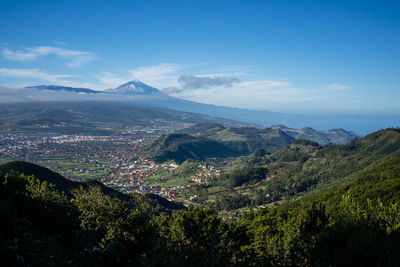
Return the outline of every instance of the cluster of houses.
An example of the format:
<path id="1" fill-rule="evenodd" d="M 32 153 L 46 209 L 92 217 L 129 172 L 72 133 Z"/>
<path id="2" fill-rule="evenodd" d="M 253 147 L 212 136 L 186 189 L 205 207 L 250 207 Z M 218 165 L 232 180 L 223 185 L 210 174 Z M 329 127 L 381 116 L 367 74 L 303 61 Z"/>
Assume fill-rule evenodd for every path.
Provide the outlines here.
<path id="1" fill-rule="evenodd" d="M 215 178 L 221 174 L 221 170 L 215 169 L 215 167 L 213 166 L 209 166 L 200 164 L 199 163 L 198 168 L 202 170 L 200 172 L 196 174 L 191 176 L 190 179 L 192 182 L 199 183 L 205 182 Z"/>
<path id="2" fill-rule="evenodd" d="M 9 160 L 19 159 L 28 160 L 44 166 L 48 166 L 69 178 L 76 179 L 80 177 L 96 178 L 106 185 L 127 193 L 133 192 L 142 193 L 154 193 L 171 200 L 176 200 L 184 190 L 190 188 L 192 183 L 203 183 L 215 178 L 221 174 L 221 170 L 215 169 L 216 167 L 198 163 L 198 172 L 188 177 L 188 183 L 183 185 L 164 184 L 168 179 L 163 174 L 176 172 L 180 165 L 173 162 L 159 164 L 150 159 L 135 156 L 134 151 L 152 136 L 142 136 L 138 137 L 128 136 L 100 136 L 78 135 L 32 134 L 0 134 L 0 159 Z M 58 155 L 63 156 L 58 159 Z"/>

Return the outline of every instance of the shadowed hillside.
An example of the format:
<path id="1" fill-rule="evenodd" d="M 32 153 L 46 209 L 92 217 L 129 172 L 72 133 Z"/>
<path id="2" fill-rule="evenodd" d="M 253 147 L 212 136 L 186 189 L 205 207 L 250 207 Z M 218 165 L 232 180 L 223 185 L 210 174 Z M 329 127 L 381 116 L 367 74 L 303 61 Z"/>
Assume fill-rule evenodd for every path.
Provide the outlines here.
<path id="1" fill-rule="evenodd" d="M 191 136 L 184 134 L 173 134 L 169 135 L 164 135 L 156 140 L 146 149 L 154 158 L 158 162 L 162 162 L 170 160 L 173 160 L 179 163 L 183 163 L 186 159 L 205 160 L 206 158 L 217 157 L 231 157 L 240 155 L 239 151 L 220 143 L 209 139 Z"/>

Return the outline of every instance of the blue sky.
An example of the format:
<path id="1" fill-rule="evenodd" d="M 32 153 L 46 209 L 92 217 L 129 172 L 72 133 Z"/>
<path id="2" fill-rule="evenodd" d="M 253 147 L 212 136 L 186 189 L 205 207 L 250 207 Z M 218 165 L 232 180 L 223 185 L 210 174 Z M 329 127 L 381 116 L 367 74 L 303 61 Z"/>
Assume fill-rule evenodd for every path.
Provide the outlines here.
<path id="1" fill-rule="evenodd" d="M 55 84 L 84 87 L 100 90 L 115 87 L 125 82 L 136 78 L 178 97 L 200 102 L 228 106 L 294 113 L 374 114 L 400 114 L 400 15 L 400 1 L 212 1 L 36 1 L 0 0 L 0 86 L 21 86 L 43 84 Z"/>

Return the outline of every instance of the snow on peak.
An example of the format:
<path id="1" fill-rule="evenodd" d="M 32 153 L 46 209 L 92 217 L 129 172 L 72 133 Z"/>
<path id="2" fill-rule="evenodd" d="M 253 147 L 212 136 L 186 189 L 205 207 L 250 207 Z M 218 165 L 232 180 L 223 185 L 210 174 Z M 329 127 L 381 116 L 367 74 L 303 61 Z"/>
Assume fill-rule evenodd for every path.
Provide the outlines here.
<path id="1" fill-rule="evenodd" d="M 157 89 L 147 85 L 143 83 L 137 79 L 130 81 L 114 89 L 110 89 L 106 91 L 109 93 L 112 93 L 130 95 L 143 95 L 160 94 L 161 92 Z"/>

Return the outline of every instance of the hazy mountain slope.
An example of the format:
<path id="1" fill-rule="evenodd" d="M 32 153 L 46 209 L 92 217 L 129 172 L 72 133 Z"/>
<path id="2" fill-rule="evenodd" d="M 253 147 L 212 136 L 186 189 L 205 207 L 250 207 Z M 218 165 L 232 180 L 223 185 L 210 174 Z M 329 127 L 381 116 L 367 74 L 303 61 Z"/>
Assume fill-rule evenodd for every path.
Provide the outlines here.
<path id="1" fill-rule="evenodd" d="M 319 131 L 314 129 L 310 127 L 306 127 L 301 129 L 294 129 L 285 127 L 281 125 L 271 127 L 274 128 L 279 129 L 283 131 L 287 134 L 296 139 L 304 139 L 313 141 L 318 143 L 324 145 L 331 143 L 336 144 L 344 144 L 354 139 L 355 138 L 359 138 L 360 136 L 354 133 L 340 128 L 338 129 L 333 129 L 325 131 Z"/>
<path id="2" fill-rule="evenodd" d="M 217 122 L 230 125 L 245 125 L 238 122 L 198 114 L 174 111 L 166 108 L 148 107 L 138 105 L 134 103 L 122 102 L 100 101 L 84 102 L 43 102 L 21 103 L 6 104 L 0 105 L 0 111 L 2 115 L 0 118 L 0 132 L 44 132 L 72 134 L 78 133 L 91 134 L 111 134 L 116 133 L 136 127 L 173 127 L 182 128 L 187 123 L 192 124 L 202 122 Z"/>
<path id="3" fill-rule="evenodd" d="M 315 129 L 323 130 L 341 128 L 361 134 L 367 134 L 373 131 L 391 126 L 395 127 L 399 126 L 400 115 L 353 115 L 319 114 L 292 114 L 280 112 L 273 112 L 261 110 L 254 110 L 213 105 L 194 102 L 165 95 L 159 95 L 156 100 L 152 97 L 144 99 L 131 99 L 131 101 L 151 106 L 163 107 L 186 112 L 191 112 L 224 118 L 258 125 L 269 126 L 282 124 L 288 127 L 295 128 L 311 127 Z"/>
<path id="4" fill-rule="evenodd" d="M 88 100 L 88 95 L 92 96 L 91 100 L 104 100 L 111 96 L 117 101 L 129 101 L 141 105 L 167 108 L 179 111 L 190 112 L 213 116 L 249 123 L 267 126 L 280 124 L 294 128 L 311 127 L 322 130 L 338 128 L 342 128 L 362 134 L 366 134 L 381 128 L 392 126 L 397 127 L 400 119 L 399 115 L 361 115 L 319 114 L 290 114 L 282 112 L 275 112 L 228 107 L 199 103 L 170 96 L 162 93 L 157 89 L 141 82 L 137 80 L 134 80 L 114 89 L 103 91 L 90 90 L 83 99 Z M 54 86 L 47 87 L 62 88 L 67 91 L 72 93 L 77 92 L 82 94 L 71 95 L 68 97 L 76 101 L 83 97 L 86 89 Z M 41 99 L 46 102 L 47 96 L 42 97 L 35 95 L 35 99 Z M 11 98 L 14 103 L 19 97 L 15 96 Z M 89 94 L 93 92 L 99 92 L 99 94 Z M 61 101 L 66 96 L 60 96 Z M 119 100 L 114 98 L 119 96 Z M 37 86 L 41 88 L 46 86 Z M 52 99 L 57 98 L 54 95 Z"/>

